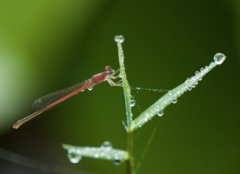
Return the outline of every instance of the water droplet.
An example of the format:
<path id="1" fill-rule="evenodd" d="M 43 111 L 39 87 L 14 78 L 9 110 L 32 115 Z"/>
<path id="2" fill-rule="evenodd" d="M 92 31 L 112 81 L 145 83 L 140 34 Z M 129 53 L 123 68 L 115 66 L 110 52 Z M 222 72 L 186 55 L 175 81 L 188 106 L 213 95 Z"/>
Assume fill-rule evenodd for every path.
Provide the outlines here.
<path id="1" fill-rule="evenodd" d="M 214 62 L 211 62 L 209 66 L 209 67 L 213 67 L 214 66 Z"/>
<path id="2" fill-rule="evenodd" d="M 177 98 L 173 98 L 172 103 L 175 104 L 177 103 Z"/>
<path id="3" fill-rule="evenodd" d="M 99 154 L 97 153 L 95 153 L 94 156 L 95 158 L 99 158 Z"/>
<path id="4" fill-rule="evenodd" d="M 106 155 L 103 151 L 102 153 L 101 151 L 100 156 L 105 157 L 106 157 Z"/>
<path id="5" fill-rule="evenodd" d="M 219 65 L 223 63 L 226 58 L 226 56 L 224 54 L 220 53 L 216 53 L 214 56 L 214 62 Z"/>
<path id="6" fill-rule="evenodd" d="M 193 87 L 191 86 L 189 86 L 187 87 L 188 91 L 191 91 Z"/>
<path id="7" fill-rule="evenodd" d="M 75 164 L 79 162 L 82 158 L 82 156 L 77 153 L 75 149 L 69 149 L 68 152 L 68 157 L 70 161 L 70 162 Z"/>
<path id="8" fill-rule="evenodd" d="M 171 89 L 168 93 L 169 96 L 172 96 L 173 95 Z"/>
<path id="9" fill-rule="evenodd" d="M 117 158 L 115 159 L 114 159 L 113 163 L 116 165 L 120 165 L 121 164 L 121 160 Z"/>
<path id="10" fill-rule="evenodd" d="M 161 110 L 156 114 L 160 117 L 162 117 L 164 113 L 163 110 Z"/>
<path id="11" fill-rule="evenodd" d="M 203 66 L 201 69 L 200 67 L 200 71 L 203 72 L 204 70 Z"/>
<path id="12" fill-rule="evenodd" d="M 135 106 L 136 102 L 133 96 L 130 96 L 130 106 L 133 107 Z"/>
<path id="13" fill-rule="evenodd" d="M 107 141 L 103 142 L 103 144 L 101 146 L 103 149 L 108 151 L 112 150 L 112 146 L 111 142 Z"/>
<path id="14" fill-rule="evenodd" d="M 146 116 L 144 119 L 144 122 L 147 122 L 148 120 L 148 118 Z"/>
<path id="15" fill-rule="evenodd" d="M 117 36 L 115 36 L 114 40 L 119 43 L 123 43 L 124 39 L 125 38 L 121 35 Z"/>
<path id="16" fill-rule="evenodd" d="M 94 88 L 91 86 L 91 87 L 86 88 L 90 91 Z"/>
<path id="17" fill-rule="evenodd" d="M 133 113 L 130 113 L 130 117 L 132 118 L 133 117 Z"/>
<path id="18" fill-rule="evenodd" d="M 131 99 L 130 102 L 130 106 L 133 107 L 135 106 L 136 102 L 134 99 Z"/>
<path id="19" fill-rule="evenodd" d="M 119 75 L 116 77 L 122 78 L 122 74 L 120 72 Z"/>
<path id="20" fill-rule="evenodd" d="M 188 85 L 190 84 L 190 78 L 188 78 L 185 80 L 185 84 Z"/>

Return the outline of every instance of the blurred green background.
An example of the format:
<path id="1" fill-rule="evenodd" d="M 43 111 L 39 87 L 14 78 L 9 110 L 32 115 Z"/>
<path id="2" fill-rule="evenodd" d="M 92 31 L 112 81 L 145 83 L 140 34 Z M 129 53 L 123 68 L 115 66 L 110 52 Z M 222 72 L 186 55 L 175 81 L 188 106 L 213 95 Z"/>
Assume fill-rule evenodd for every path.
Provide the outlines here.
<path id="1" fill-rule="evenodd" d="M 143 151 L 153 129 L 159 124 L 156 134 L 143 161 L 139 174 L 203 174 L 240 174 L 240 168 L 240 121 L 238 109 L 239 105 L 240 73 L 239 65 L 240 61 L 239 41 L 240 37 L 240 1 L 226 0 L 210 0 L 194 1 L 190 0 L 174 1 L 163 0 L 155 1 L 116 1 L 104 0 L 86 1 L 66 0 L 18 1 L 0 1 L 0 147 L 14 153 L 39 161 L 78 170 L 108 174 L 123 174 L 125 170 L 125 165 L 115 166 L 111 162 L 84 158 L 79 164 L 72 164 L 67 160 L 66 151 L 62 149 L 61 144 L 65 143 L 83 146 L 98 146 L 105 140 L 110 140 L 115 148 L 126 149 L 126 133 L 122 125 L 125 115 L 124 100 L 121 88 L 111 87 L 106 83 L 96 86 L 91 92 L 87 91 L 74 97 L 26 124 L 18 130 L 12 130 L 12 124 L 19 119 L 33 112 L 31 104 L 36 98 L 82 81 L 103 70 L 107 64 L 118 70 L 117 48 L 113 38 L 121 33 L 125 38 L 124 47 L 126 69 L 130 85 L 152 88 L 165 89 L 171 89 L 183 82 L 186 78 L 192 76 L 195 71 L 210 63 L 214 54 L 218 52 L 224 53 L 227 57 L 226 62 L 212 71 L 196 88 L 179 99 L 178 103 L 167 108 L 162 118 L 155 118 L 136 133 L 135 146 L 136 164 Z M 13 173 L 41 173 L 41 171 L 18 164 L 13 163 L 7 159 L 9 155 L 5 155 L 5 159 L 0 159 L 0 173 L 8 174 Z M 164 94 L 140 90 L 136 97 L 137 103 L 143 111 Z M 135 107 L 134 114 L 136 116 L 141 112 Z"/>

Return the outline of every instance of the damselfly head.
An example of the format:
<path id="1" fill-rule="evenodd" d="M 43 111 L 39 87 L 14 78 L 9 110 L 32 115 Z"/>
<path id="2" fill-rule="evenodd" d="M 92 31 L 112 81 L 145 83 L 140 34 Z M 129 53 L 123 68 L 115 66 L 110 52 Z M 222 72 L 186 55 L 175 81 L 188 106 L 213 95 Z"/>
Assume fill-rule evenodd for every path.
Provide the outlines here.
<path id="1" fill-rule="evenodd" d="M 107 74 L 114 74 L 115 72 L 115 70 L 111 68 L 111 67 L 107 65 L 105 68 Z"/>

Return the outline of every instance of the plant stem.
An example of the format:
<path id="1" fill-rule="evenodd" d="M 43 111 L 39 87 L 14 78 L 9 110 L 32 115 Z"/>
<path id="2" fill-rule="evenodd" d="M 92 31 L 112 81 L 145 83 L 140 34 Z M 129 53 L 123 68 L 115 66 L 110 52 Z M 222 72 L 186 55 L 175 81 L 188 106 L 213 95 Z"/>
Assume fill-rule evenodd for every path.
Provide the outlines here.
<path id="1" fill-rule="evenodd" d="M 133 149 L 133 132 L 128 132 L 127 143 L 127 150 L 129 154 L 129 158 L 127 162 L 126 170 L 126 174 L 133 174 L 135 173 L 134 164 Z"/>
<path id="2" fill-rule="evenodd" d="M 127 80 L 124 63 L 124 56 L 123 52 L 122 45 L 121 45 L 124 40 L 123 36 L 116 36 L 115 39 L 116 43 L 117 41 L 118 50 L 118 54 L 120 69 L 120 74 L 121 74 L 123 90 L 125 102 L 126 111 L 127 121 L 126 127 L 127 131 L 127 149 L 129 156 L 129 158 L 127 162 L 126 173 L 127 174 L 134 174 L 134 166 L 133 147 L 133 131 L 129 130 L 131 129 L 132 120 L 131 101 L 131 92 L 129 84 Z"/>

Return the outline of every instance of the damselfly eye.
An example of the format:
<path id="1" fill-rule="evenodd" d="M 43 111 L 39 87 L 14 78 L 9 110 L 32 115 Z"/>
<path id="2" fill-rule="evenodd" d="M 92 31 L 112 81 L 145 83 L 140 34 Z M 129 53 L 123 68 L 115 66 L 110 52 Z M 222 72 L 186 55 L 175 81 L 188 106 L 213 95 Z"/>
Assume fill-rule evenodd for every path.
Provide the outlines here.
<path id="1" fill-rule="evenodd" d="M 105 69 L 107 74 L 112 74 L 116 71 L 109 66 L 106 66 Z"/>

